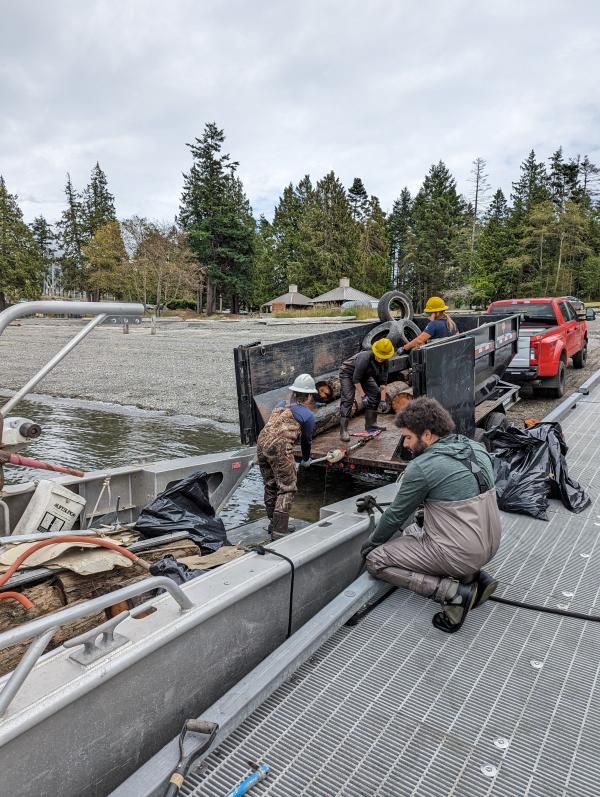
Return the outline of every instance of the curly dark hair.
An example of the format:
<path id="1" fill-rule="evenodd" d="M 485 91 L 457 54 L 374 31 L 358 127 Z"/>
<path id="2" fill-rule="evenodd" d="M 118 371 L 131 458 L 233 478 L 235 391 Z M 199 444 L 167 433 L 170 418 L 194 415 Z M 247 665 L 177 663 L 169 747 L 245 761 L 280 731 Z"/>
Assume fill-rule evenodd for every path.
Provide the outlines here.
<path id="1" fill-rule="evenodd" d="M 445 408 L 436 400 L 423 396 L 410 401 L 395 417 L 395 426 L 407 428 L 420 438 L 427 430 L 439 437 L 445 436 L 455 430 L 455 424 L 452 418 Z"/>

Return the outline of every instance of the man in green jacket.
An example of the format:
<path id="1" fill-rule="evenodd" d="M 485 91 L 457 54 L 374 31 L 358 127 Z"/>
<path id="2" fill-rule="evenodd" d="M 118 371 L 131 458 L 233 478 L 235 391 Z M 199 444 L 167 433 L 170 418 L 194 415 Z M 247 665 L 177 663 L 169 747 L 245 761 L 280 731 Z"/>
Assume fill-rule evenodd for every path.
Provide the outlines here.
<path id="1" fill-rule="evenodd" d="M 498 550 L 501 534 L 501 521 L 497 505 L 491 457 L 481 445 L 462 435 L 454 434 L 455 425 L 448 412 L 435 400 L 423 396 L 411 402 L 397 415 L 395 422 L 404 436 L 404 445 L 412 451 L 414 458 L 407 467 L 396 497 L 380 519 L 375 530 L 362 549 L 369 573 L 375 577 L 433 599 L 442 604 L 444 610 L 433 617 L 433 624 L 442 631 L 453 633 L 461 627 L 469 610 L 487 600 L 497 587 L 497 582 L 481 569 Z M 421 505 L 424 505 L 423 523 L 404 527 Z M 405 530 L 401 536 L 393 536 Z"/>

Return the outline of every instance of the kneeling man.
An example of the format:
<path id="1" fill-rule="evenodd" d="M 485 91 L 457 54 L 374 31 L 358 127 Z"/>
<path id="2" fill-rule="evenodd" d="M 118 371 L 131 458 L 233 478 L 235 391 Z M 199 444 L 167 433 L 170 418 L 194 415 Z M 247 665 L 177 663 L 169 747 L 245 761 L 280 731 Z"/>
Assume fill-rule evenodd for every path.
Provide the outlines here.
<path id="1" fill-rule="evenodd" d="M 497 552 L 501 535 L 501 521 L 497 505 L 491 457 L 482 445 L 454 432 L 455 426 L 450 414 L 435 400 L 424 396 L 411 401 L 397 416 L 395 422 L 404 437 L 404 445 L 412 451 L 414 458 L 407 467 L 396 497 L 380 519 L 373 533 L 362 549 L 369 573 L 375 577 L 433 599 L 442 604 L 444 610 L 435 615 L 432 622 L 438 629 L 450 633 L 457 631 L 462 625 L 469 610 L 487 600 L 497 587 L 497 582 L 481 569 Z M 404 524 L 424 504 L 423 525 L 414 524 L 404 529 Z M 394 534 L 405 529 L 402 535 L 391 539 Z"/>

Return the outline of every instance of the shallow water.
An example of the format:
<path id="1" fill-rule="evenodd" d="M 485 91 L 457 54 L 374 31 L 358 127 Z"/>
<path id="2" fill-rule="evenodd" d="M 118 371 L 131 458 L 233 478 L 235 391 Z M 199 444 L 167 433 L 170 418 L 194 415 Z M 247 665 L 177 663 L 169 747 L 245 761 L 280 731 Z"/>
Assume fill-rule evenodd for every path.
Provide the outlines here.
<path id="1" fill-rule="evenodd" d="M 18 453 L 58 464 L 87 471 L 173 458 L 199 455 L 241 448 L 237 427 L 232 424 L 216 424 L 205 419 L 93 402 L 39 396 L 20 403 L 10 415 L 28 418 L 42 426 L 42 435 Z M 355 476 L 315 468 L 300 471 L 298 494 L 292 510 L 293 516 L 306 520 L 317 520 L 320 507 L 364 491 L 374 484 L 378 486 L 381 482 L 367 482 Z M 227 527 L 259 519 L 264 515 L 262 482 L 258 468 L 254 467 L 221 513 Z M 50 472 L 7 465 L 4 469 L 6 483 L 53 477 Z M 11 395 L 0 390 L 0 395 Z"/>

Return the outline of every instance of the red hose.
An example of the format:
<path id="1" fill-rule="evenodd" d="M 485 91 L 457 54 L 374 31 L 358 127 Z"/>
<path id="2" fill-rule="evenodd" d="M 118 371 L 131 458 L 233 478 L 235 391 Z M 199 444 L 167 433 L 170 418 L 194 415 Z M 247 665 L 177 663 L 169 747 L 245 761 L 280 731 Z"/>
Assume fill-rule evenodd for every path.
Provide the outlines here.
<path id="1" fill-rule="evenodd" d="M 109 540 L 94 538 L 78 535 L 62 535 L 34 543 L 25 550 L 9 567 L 0 577 L 0 587 L 2 587 L 12 576 L 26 559 L 38 550 L 49 545 L 64 542 L 74 542 L 85 543 L 118 551 L 133 562 L 138 563 L 143 562 L 137 556 L 125 548 Z M 34 604 L 26 597 L 17 592 L 0 592 L 0 598 L 12 597 L 20 602 L 24 607 L 28 609 L 32 608 Z M 19 594 L 19 598 L 15 597 Z"/>
<path id="2" fill-rule="evenodd" d="M 29 610 L 33 608 L 34 604 L 24 595 L 20 593 L 12 591 L 6 591 L 4 592 L 0 592 L 0 599 L 11 598 L 15 600 L 21 604 L 25 609 Z"/>

